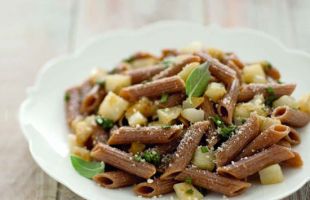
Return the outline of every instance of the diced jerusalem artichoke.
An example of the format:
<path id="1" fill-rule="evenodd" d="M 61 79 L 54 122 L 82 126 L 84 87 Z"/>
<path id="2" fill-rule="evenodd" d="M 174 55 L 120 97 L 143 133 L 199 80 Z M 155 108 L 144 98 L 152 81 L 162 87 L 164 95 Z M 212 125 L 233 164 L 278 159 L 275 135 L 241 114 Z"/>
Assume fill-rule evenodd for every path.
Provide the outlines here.
<path id="1" fill-rule="evenodd" d="M 203 199 L 203 195 L 192 185 L 187 183 L 178 183 L 173 186 L 173 187 L 177 197 L 178 197 L 179 200 L 201 200 Z"/>
<path id="2" fill-rule="evenodd" d="M 308 94 L 303 95 L 299 101 L 298 102 L 298 106 L 300 110 L 309 114 L 310 114 L 310 93 Z"/>
<path id="3" fill-rule="evenodd" d="M 183 109 L 190 108 L 196 108 L 202 104 L 204 100 L 204 98 L 202 97 L 191 97 L 191 99 L 188 98 L 184 101 L 183 101 L 182 105 Z"/>
<path id="4" fill-rule="evenodd" d="M 266 81 L 266 76 L 262 66 L 259 64 L 255 64 L 248 66 L 243 69 L 242 78 L 245 83 L 265 83 Z"/>
<path id="5" fill-rule="evenodd" d="M 113 93 L 114 92 L 109 92 L 105 98 L 104 99 L 99 108 L 98 114 L 102 117 L 105 118 L 115 121 L 119 120 L 126 110 L 128 108 L 129 104 L 128 102 L 119 96 Z"/>
<path id="6" fill-rule="evenodd" d="M 201 169 L 212 171 L 214 169 L 215 165 L 215 159 L 214 152 L 210 150 L 207 152 L 203 152 L 200 145 L 196 150 L 194 156 L 192 160 L 192 163 L 196 166 Z"/>
<path id="7" fill-rule="evenodd" d="M 213 82 L 209 84 L 208 83 L 207 91 L 206 89 L 205 95 L 209 97 L 211 99 L 216 102 L 224 96 L 227 92 L 225 87 L 224 84 L 220 83 Z"/>
<path id="8" fill-rule="evenodd" d="M 159 120 L 159 122 L 163 123 L 164 124 L 170 124 L 171 121 L 177 118 L 180 114 L 182 110 L 180 107 L 177 106 L 175 107 L 160 109 L 158 109 L 157 112 Z"/>
<path id="9" fill-rule="evenodd" d="M 265 168 L 260 171 L 259 172 L 260 179 L 262 184 L 265 185 L 270 184 L 274 184 L 282 182 L 284 178 L 283 175 L 281 168 L 279 164 L 275 164 L 270 166 L 269 166 Z"/>
<path id="10" fill-rule="evenodd" d="M 295 101 L 294 97 L 286 95 L 283 96 L 273 102 L 273 107 L 285 106 L 289 106 L 291 108 L 296 109 L 298 108 L 298 104 L 296 100 Z"/>
<path id="11" fill-rule="evenodd" d="M 126 75 L 116 74 L 112 74 L 114 75 L 109 75 L 105 76 L 105 89 L 108 91 L 118 92 L 121 88 L 128 86 L 131 84 L 131 80 L 130 76 Z"/>
<path id="12" fill-rule="evenodd" d="M 182 117 L 183 117 L 189 121 L 193 123 L 196 122 L 204 120 L 204 112 L 203 110 L 199 110 L 194 108 L 186 108 L 188 109 L 184 109 L 181 113 Z"/>
<path id="13" fill-rule="evenodd" d="M 128 122 L 131 127 L 135 127 L 139 125 L 146 125 L 147 123 L 147 118 L 143 116 L 140 112 L 136 112 L 127 118 L 128 120 Z"/>

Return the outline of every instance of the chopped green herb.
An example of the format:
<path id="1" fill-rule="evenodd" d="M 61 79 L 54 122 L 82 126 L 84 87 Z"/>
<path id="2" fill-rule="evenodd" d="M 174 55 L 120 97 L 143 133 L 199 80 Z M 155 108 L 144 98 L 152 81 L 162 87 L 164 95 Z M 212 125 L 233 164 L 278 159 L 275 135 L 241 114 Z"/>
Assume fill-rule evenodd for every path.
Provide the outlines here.
<path id="1" fill-rule="evenodd" d="M 146 150 L 146 151 L 139 153 L 134 156 L 134 160 L 138 161 L 139 162 L 145 162 L 145 161 L 149 163 L 151 163 L 158 166 L 160 163 L 161 159 L 160 155 L 157 151 L 153 150 Z"/>
<path id="2" fill-rule="evenodd" d="M 86 161 L 76 156 L 71 156 L 70 159 L 71 159 L 71 163 L 74 169 L 81 175 L 87 178 L 94 178 L 92 177 L 104 171 L 105 166 L 103 162 L 92 162 Z"/>
<path id="3" fill-rule="evenodd" d="M 66 91 L 64 98 L 65 102 L 68 102 L 70 99 L 70 94 L 67 92 Z"/>
<path id="4" fill-rule="evenodd" d="M 228 125 L 230 126 L 225 126 L 220 128 L 219 133 L 223 138 L 229 138 L 236 129 L 236 126 L 234 125 Z"/>
<path id="5" fill-rule="evenodd" d="M 134 156 L 134 160 L 138 162 L 145 162 L 145 158 L 144 160 L 141 154 L 135 154 Z"/>
<path id="6" fill-rule="evenodd" d="M 276 96 L 273 88 L 271 87 L 270 87 L 266 88 L 266 90 L 267 96 L 265 100 L 265 105 L 269 107 L 272 107 L 272 104 L 275 99 L 276 101 Z"/>
<path id="7" fill-rule="evenodd" d="M 185 183 L 190 184 L 192 184 L 192 178 L 190 177 L 188 177 L 185 179 Z"/>
<path id="8" fill-rule="evenodd" d="M 164 68 L 168 68 L 172 65 L 173 61 L 171 60 L 165 60 L 161 62 Z"/>
<path id="9" fill-rule="evenodd" d="M 191 97 L 198 97 L 202 96 L 206 89 L 208 85 L 209 81 L 211 77 L 209 70 L 209 66 L 212 65 L 208 62 L 205 62 L 192 71 L 188 77 L 186 81 L 185 87 L 186 89 L 186 93 L 190 100 L 191 102 Z"/>
<path id="10" fill-rule="evenodd" d="M 96 116 L 95 120 L 98 125 L 105 129 L 109 129 L 113 127 L 114 123 L 113 120 L 109 119 L 103 118 L 100 116 Z"/>
<path id="11" fill-rule="evenodd" d="M 186 194 L 192 195 L 194 193 L 193 189 L 188 189 L 186 192 Z"/>
<path id="12" fill-rule="evenodd" d="M 160 101 L 160 103 L 166 103 L 168 100 L 169 95 L 167 94 L 162 94 Z"/>
<path id="13" fill-rule="evenodd" d="M 172 128 L 171 127 L 171 125 L 162 125 L 161 128 L 166 129 Z"/>
<path id="14" fill-rule="evenodd" d="M 217 127 L 221 127 L 225 125 L 224 123 L 218 115 L 213 116 L 215 117 L 210 117 L 211 120 L 215 123 Z"/>
<path id="15" fill-rule="evenodd" d="M 207 146 L 203 146 L 200 148 L 202 153 L 206 153 L 209 152 L 209 148 Z"/>

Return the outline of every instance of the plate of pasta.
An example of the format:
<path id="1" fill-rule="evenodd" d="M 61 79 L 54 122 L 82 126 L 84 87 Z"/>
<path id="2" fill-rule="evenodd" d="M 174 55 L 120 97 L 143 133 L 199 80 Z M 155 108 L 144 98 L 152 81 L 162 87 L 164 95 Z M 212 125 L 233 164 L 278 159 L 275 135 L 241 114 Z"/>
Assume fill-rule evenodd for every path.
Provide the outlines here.
<path id="1" fill-rule="evenodd" d="M 308 124 L 310 120 L 310 100 L 308 72 L 310 63 L 310 56 L 302 52 L 288 49 L 275 39 L 263 33 L 247 29 L 226 29 L 215 25 L 205 26 L 193 23 L 173 21 L 166 21 L 152 24 L 137 30 L 125 30 L 108 33 L 95 39 L 72 55 L 51 61 L 42 68 L 33 87 L 29 88 L 27 99 L 21 104 L 19 119 L 24 134 L 29 143 L 29 148 L 34 159 L 45 172 L 80 196 L 89 199 L 125 199 L 152 198 L 188 200 L 193 199 L 221 199 L 225 197 L 236 199 L 282 199 L 302 187 L 310 179 L 310 157 L 309 153 L 310 139 Z"/>

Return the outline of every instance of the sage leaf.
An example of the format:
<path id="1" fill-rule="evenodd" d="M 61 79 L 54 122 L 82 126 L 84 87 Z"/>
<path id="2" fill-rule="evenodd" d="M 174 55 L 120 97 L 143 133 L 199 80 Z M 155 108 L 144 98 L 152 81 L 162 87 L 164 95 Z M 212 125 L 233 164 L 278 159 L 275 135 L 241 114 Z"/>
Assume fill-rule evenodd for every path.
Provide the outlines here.
<path id="1" fill-rule="evenodd" d="M 205 62 L 192 71 L 186 81 L 186 93 L 190 100 L 191 98 L 192 97 L 198 97 L 202 96 L 206 89 L 211 76 L 209 70 L 210 63 L 209 62 Z"/>
<path id="2" fill-rule="evenodd" d="M 71 156 L 70 159 L 71 159 L 71 163 L 74 169 L 81 175 L 85 177 L 90 179 L 94 176 L 104 171 L 105 166 L 103 162 L 99 162 L 91 161 L 93 162 L 86 161 L 76 156 Z"/>

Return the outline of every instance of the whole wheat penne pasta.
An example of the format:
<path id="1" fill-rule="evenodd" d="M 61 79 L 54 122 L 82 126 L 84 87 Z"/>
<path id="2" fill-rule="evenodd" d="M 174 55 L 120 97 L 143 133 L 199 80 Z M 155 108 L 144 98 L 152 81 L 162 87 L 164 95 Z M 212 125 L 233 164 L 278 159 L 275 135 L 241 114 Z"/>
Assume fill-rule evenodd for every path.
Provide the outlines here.
<path id="1" fill-rule="evenodd" d="M 191 55 L 185 56 L 184 57 L 184 58 L 179 61 L 175 63 L 171 66 L 162 71 L 158 74 L 153 77 L 153 80 L 157 80 L 163 78 L 173 76 L 179 73 L 183 68 L 186 65 L 193 62 L 200 62 L 200 57 Z"/>
<path id="2" fill-rule="evenodd" d="M 119 188 L 124 187 L 138 183 L 142 181 L 142 179 L 141 178 L 134 175 L 128 173 L 124 171 L 118 170 L 117 171 L 113 171 L 101 173 L 94 176 L 93 179 L 96 183 L 103 187 L 111 189 Z"/>
<path id="3" fill-rule="evenodd" d="M 299 153 L 297 152 L 293 152 L 293 153 L 295 156 L 293 158 L 286 160 L 281 163 L 282 164 L 289 167 L 299 168 L 299 167 L 303 166 L 303 161 Z"/>
<path id="4" fill-rule="evenodd" d="M 80 91 L 81 99 L 83 99 L 91 90 L 93 86 L 93 84 L 91 80 L 87 80 L 83 82 L 80 86 Z"/>
<path id="5" fill-rule="evenodd" d="M 154 180 L 149 180 L 146 182 L 141 183 L 136 185 L 133 190 L 136 195 L 146 197 L 151 197 L 169 193 L 173 191 L 173 185 L 177 183 L 177 181 L 173 179 L 168 180 L 164 180 L 156 179 Z"/>
<path id="6" fill-rule="evenodd" d="M 225 65 L 221 63 L 216 59 L 213 58 L 209 55 L 207 53 L 200 52 L 194 54 L 198 56 L 201 58 L 202 62 L 206 62 L 207 61 L 211 63 L 212 64 L 209 68 L 210 73 L 220 81 L 225 83 L 225 85 L 230 85 L 232 82 L 236 77 L 236 72 Z"/>
<path id="7" fill-rule="evenodd" d="M 171 93 L 184 92 L 185 86 L 185 85 L 182 79 L 181 79 L 177 76 L 173 76 L 171 77 L 165 78 L 153 81 L 143 84 L 139 84 L 127 87 L 121 89 L 120 94 L 122 97 L 130 101 L 135 101 L 144 96 L 145 97 L 152 97 L 161 96 L 162 94 Z"/>
<path id="8" fill-rule="evenodd" d="M 161 60 L 162 60 L 167 57 L 174 56 L 176 56 L 180 53 L 175 49 L 163 49 L 161 52 Z"/>
<path id="9" fill-rule="evenodd" d="M 131 78 L 131 83 L 134 84 L 140 83 L 146 80 L 148 80 L 152 77 L 160 72 L 164 69 L 163 66 L 159 65 L 155 65 L 153 66 L 149 66 L 147 67 L 134 69 L 123 72 L 123 74 L 129 75 Z"/>
<path id="10" fill-rule="evenodd" d="M 292 145 L 287 141 L 287 140 L 283 139 L 281 140 L 276 144 L 282 146 L 289 148 L 291 148 Z"/>
<path id="11" fill-rule="evenodd" d="M 216 162 L 218 166 L 222 166 L 226 164 L 235 159 L 245 146 L 251 142 L 259 133 L 259 121 L 256 115 L 252 114 L 245 123 L 238 128 L 237 132 L 219 147 L 215 155 L 216 159 Z"/>
<path id="12" fill-rule="evenodd" d="M 278 125 L 273 125 L 261 133 L 245 147 L 235 160 L 239 160 L 242 158 L 250 156 L 261 150 L 279 142 L 282 138 L 284 138 L 288 135 L 290 131 L 290 127 L 284 125 L 276 124 Z"/>
<path id="13" fill-rule="evenodd" d="M 185 181 L 186 179 L 191 178 L 194 185 L 199 186 L 208 190 L 224 194 L 231 197 L 231 196 L 235 196 L 240 194 L 244 192 L 245 190 L 251 186 L 251 184 L 246 182 L 221 176 L 215 173 L 210 172 L 207 170 L 203 170 L 190 167 L 192 168 L 187 168 L 177 175 L 175 179 L 179 181 Z"/>
<path id="14" fill-rule="evenodd" d="M 101 86 L 97 84 L 86 94 L 85 94 L 84 98 L 82 98 L 80 109 L 80 112 L 83 114 L 89 114 L 94 112 L 97 110 L 106 94 L 106 93 L 104 89 L 100 87 Z"/>
<path id="15" fill-rule="evenodd" d="M 210 121 L 210 125 L 208 130 L 206 134 L 207 142 L 209 148 L 215 147 L 213 146 L 218 143 L 220 139 L 218 134 L 215 128 L 213 121 Z M 204 101 L 202 105 L 202 108 L 205 114 L 205 120 L 210 119 L 210 117 L 214 117 L 216 114 L 214 110 L 214 106 L 213 104 L 205 94 L 204 99 Z"/>
<path id="16" fill-rule="evenodd" d="M 243 69 L 245 67 L 244 63 L 240 60 L 236 54 L 231 52 L 227 52 L 229 53 L 225 53 L 224 56 L 223 63 L 226 64 L 230 61 L 234 63 L 239 69 Z"/>
<path id="17" fill-rule="evenodd" d="M 280 97 L 284 95 L 291 95 L 295 89 L 296 88 L 296 84 L 277 84 L 271 83 L 267 84 L 253 83 L 252 84 L 242 85 L 239 92 L 238 98 L 238 102 L 242 102 L 251 100 L 257 94 L 263 94 L 265 97 L 268 96 L 267 88 L 272 88 L 274 95 L 276 98 Z"/>
<path id="18" fill-rule="evenodd" d="M 225 142 L 219 147 L 215 155 L 216 157 L 216 162 L 218 166 L 222 166 L 227 164 L 236 158 L 246 145 L 248 145 L 259 133 L 259 121 L 256 115 L 252 114 L 247 120 L 244 124 L 239 127 L 236 133 L 232 136 Z"/>
<path id="19" fill-rule="evenodd" d="M 168 97 L 168 98 L 166 102 L 158 102 L 160 103 L 156 106 L 159 108 L 164 108 L 173 107 L 181 104 L 182 102 L 186 97 L 187 96 L 183 93 L 173 93 L 175 94 L 170 94 Z"/>
<path id="20" fill-rule="evenodd" d="M 233 80 L 230 86 L 228 93 L 219 101 L 217 109 L 219 114 L 223 120 L 227 123 L 231 124 L 232 122 L 234 109 L 237 102 L 239 90 L 239 86 L 240 86 L 239 80 L 235 79 L 236 80 Z"/>
<path id="21" fill-rule="evenodd" d="M 180 135 L 182 130 L 182 126 L 178 126 L 177 125 L 166 128 L 166 127 L 153 126 L 143 127 L 122 127 L 118 129 L 112 131 L 109 139 L 108 142 L 109 145 L 124 144 L 130 144 L 133 142 L 139 142 L 145 144 L 157 144 L 166 143 L 170 142 Z"/>
<path id="22" fill-rule="evenodd" d="M 302 127 L 308 124 L 310 120 L 310 116 L 306 113 L 295 109 L 293 109 L 287 106 L 280 106 L 276 108 L 275 108 L 273 112 L 272 113 L 272 117 L 273 117 L 280 120 L 281 122 L 282 123 L 287 124 L 294 127 Z"/>
<path id="23" fill-rule="evenodd" d="M 184 131 L 181 132 L 181 133 L 170 142 L 163 144 L 157 144 L 153 149 L 161 155 L 162 155 L 174 152 L 179 144 L 184 134 Z"/>
<path id="24" fill-rule="evenodd" d="M 285 147 L 277 145 L 273 145 L 267 149 L 260 152 L 244 159 L 242 159 L 236 162 L 233 162 L 232 164 L 217 168 L 217 172 L 222 175 L 229 175 L 234 177 L 238 179 L 243 179 L 247 177 L 256 173 L 266 167 L 270 165 L 279 163 L 286 160 L 293 158 L 295 156 L 291 151 L 291 150 Z"/>
<path id="25" fill-rule="evenodd" d="M 231 60 L 230 59 L 226 65 L 230 68 L 236 72 L 236 76 L 239 81 L 239 83 L 242 79 L 242 72 L 240 68 Z"/>
<path id="26" fill-rule="evenodd" d="M 97 160 L 102 161 L 117 168 L 125 171 L 129 173 L 146 179 L 151 177 L 156 173 L 156 169 L 155 166 L 146 162 L 141 162 L 135 161 L 133 156 L 116 148 L 109 146 L 105 144 L 99 143 L 92 149 L 91 154 L 92 157 Z"/>
<path id="27" fill-rule="evenodd" d="M 291 144 L 292 145 L 296 145 L 301 143 L 301 140 L 300 135 L 297 130 L 294 129 L 290 127 L 290 130 L 288 134 L 284 139 L 285 140 Z"/>
<path id="28" fill-rule="evenodd" d="M 109 133 L 100 127 L 99 126 L 95 126 L 93 129 L 92 136 L 91 134 L 92 144 L 93 146 L 97 145 L 99 143 L 107 143 L 108 137 L 109 137 Z"/>
<path id="29" fill-rule="evenodd" d="M 204 121 L 202 122 L 197 122 L 189 127 L 186 132 L 177 148 L 177 149 L 169 165 L 161 176 L 160 178 L 163 179 L 169 179 L 174 176 L 178 173 L 185 169 L 185 167 L 189 164 L 196 149 L 203 135 L 208 129 L 209 125 L 209 121 Z"/>
<path id="30" fill-rule="evenodd" d="M 68 126 L 72 129 L 72 121 L 77 117 L 80 115 L 80 91 L 79 87 L 75 87 L 66 91 L 65 102 L 66 119 L 67 121 Z"/>

